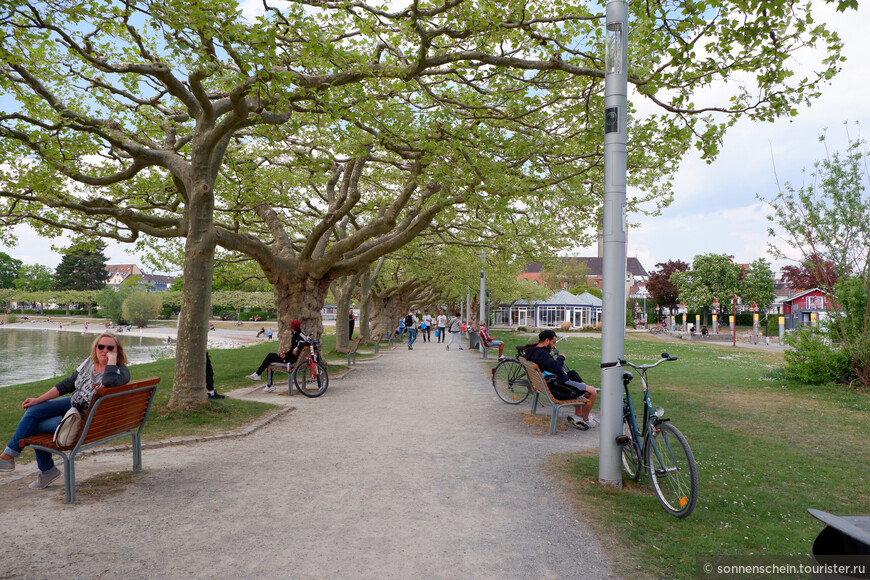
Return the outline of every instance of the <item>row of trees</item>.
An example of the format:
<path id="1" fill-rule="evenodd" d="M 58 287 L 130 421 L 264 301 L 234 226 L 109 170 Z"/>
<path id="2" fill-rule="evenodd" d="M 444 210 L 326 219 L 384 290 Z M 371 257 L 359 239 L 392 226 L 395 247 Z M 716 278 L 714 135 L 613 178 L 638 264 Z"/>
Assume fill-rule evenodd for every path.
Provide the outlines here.
<path id="1" fill-rule="evenodd" d="M 452 275 L 447 269 L 414 267 L 414 261 L 455 247 L 473 257 L 482 247 L 506 264 L 582 243 L 582 230 L 599 222 L 603 177 L 604 6 L 599 3 L 478 1 L 424 5 L 414 2 L 392 12 L 362 2 L 326 3 L 316 0 L 264 3 L 262 14 L 241 14 L 236 3 L 208 0 L 47 3 L 22 0 L 4 8 L 5 35 L 0 40 L 0 84 L 17 105 L 0 113 L 4 173 L 1 186 L 3 224 L 28 223 L 50 236 L 63 229 L 137 244 L 159 263 L 183 263 L 184 279 L 172 408 L 202 405 L 206 338 L 215 260 L 252 261 L 274 289 L 282 344 L 289 342 L 289 318 L 299 317 L 310 331 L 320 331 L 319 313 L 331 284 L 340 303 L 359 284 L 386 311 L 402 297 L 423 300 L 434 293 L 432 280 Z M 724 131 L 738 115 L 763 120 L 796 113 L 837 70 L 840 42 L 824 25 L 805 26 L 812 18 L 809 1 L 788 2 L 788 9 L 748 10 L 744 3 L 719 0 L 714 11 L 706 4 L 631 4 L 632 97 L 652 104 L 659 113 L 626 115 L 631 146 L 627 152 L 631 185 L 646 196 L 629 200 L 630 208 L 658 210 L 671 199 L 670 176 L 690 147 L 714 158 Z M 807 45 L 823 55 L 812 73 L 795 75 L 788 67 Z M 699 102 L 713 82 L 738 75 L 742 83 L 725 84 L 722 103 Z M 383 260 L 410 245 L 424 253 Z M 454 290 L 447 285 L 437 291 L 448 298 Z"/>

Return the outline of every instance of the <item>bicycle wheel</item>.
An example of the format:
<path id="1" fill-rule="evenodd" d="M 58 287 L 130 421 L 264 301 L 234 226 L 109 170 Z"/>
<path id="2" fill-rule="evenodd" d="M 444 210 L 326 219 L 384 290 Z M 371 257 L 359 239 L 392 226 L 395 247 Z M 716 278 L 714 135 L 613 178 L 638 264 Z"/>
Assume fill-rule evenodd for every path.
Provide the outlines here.
<path id="1" fill-rule="evenodd" d="M 678 517 L 684 518 L 691 514 L 696 505 L 699 489 L 699 483 L 696 463 L 687 441 L 677 428 L 669 423 L 660 423 L 653 428 L 644 450 L 644 459 L 650 478 L 654 492 L 659 502 L 668 513 Z"/>
<path id="2" fill-rule="evenodd" d="M 640 451 L 638 443 L 633 434 L 627 418 L 624 418 L 623 425 L 623 434 L 629 439 L 622 447 L 622 464 L 629 478 L 635 481 L 639 480 L 642 472 L 640 460 Z"/>
<path id="3" fill-rule="evenodd" d="M 319 362 L 309 359 L 307 362 L 303 361 L 298 364 L 293 372 L 293 384 L 302 394 L 308 397 L 318 397 L 324 393 L 328 386 L 328 375 L 326 371 Z"/>
<path id="4" fill-rule="evenodd" d="M 511 404 L 519 404 L 526 400 L 530 393 L 530 384 L 525 370 L 518 361 L 511 359 L 507 359 L 500 362 L 495 368 L 492 380 L 493 386 L 498 397 L 506 403 Z"/>

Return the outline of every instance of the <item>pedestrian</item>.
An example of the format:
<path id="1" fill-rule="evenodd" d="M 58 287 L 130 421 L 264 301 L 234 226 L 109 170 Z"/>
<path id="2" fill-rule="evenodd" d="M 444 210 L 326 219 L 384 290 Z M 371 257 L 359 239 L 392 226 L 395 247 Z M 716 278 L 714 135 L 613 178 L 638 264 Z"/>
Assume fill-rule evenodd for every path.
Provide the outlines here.
<path id="1" fill-rule="evenodd" d="M 270 327 L 267 332 L 267 336 L 269 341 L 271 341 L 273 337 L 273 332 L 271 327 Z"/>
<path id="2" fill-rule="evenodd" d="M 205 375 L 206 389 L 208 393 L 208 398 L 214 400 L 223 399 L 226 397 L 216 392 L 214 388 L 214 376 L 213 369 L 208 352 L 206 354 L 206 370 Z"/>
<path id="3" fill-rule="evenodd" d="M 424 314 L 421 321 L 421 332 L 424 342 L 431 342 L 431 329 L 433 321 L 431 316 L 428 310 L 424 310 Z"/>
<path id="4" fill-rule="evenodd" d="M 456 340 L 458 343 L 459 350 L 463 350 L 460 334 L 462 330 L 462 322 L 460 313 L 457 311 L 448 323 L 447 330 L 450 334 L 450 341 L 446 345 L 446 350 L 449 350 L 451 344 Z"/>
<path id="5" fill-rule="evenodd" d="M 439 343 L 445 342 L 446 336 L 446 330 L 448 318 L 447 317 L 444 309 L 441 309 L 439 314 L 437 317 L 437 324 L 436 333 Z"/>
<path id="6" fill-rule="evenodd" d="M 409 314 L 406 316 L 404 321 L 406 329 L 408 333 L 408 349 L 413 351 L 413 344 L 417 337 L 418 328 L 417 327 L 417 320 L 414 309 L 410 309 Z"/>
<path id="7" fill-rule="evenodd" d="M 261 327 L 259 331 L 256 336 L 256 338 L 258 338 L 265 334 L 265 327 Z"/>
<path id="8" fill-rule="evenodd" d="M 348 338 L 351 339 L 353 334 L 355 323 L 355 316 L 353 308 L 350 308 L 349 313 L 349 322 L 348 320 L 349 327 Z"/>

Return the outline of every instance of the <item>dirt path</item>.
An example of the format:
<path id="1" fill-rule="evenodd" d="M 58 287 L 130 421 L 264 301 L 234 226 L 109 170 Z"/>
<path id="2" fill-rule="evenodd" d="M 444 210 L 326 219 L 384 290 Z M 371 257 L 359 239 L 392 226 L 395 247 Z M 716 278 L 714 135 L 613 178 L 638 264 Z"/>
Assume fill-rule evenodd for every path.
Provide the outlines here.
<path id="1" fill-rule="evenodd" d="M 554 437 L 540 435 L 519 416 L 522 409 L 497 401 L 479 354 L 418 342 L 413 352 L 402 346 L 356 368 L 318 399 L 263 393 L 261 389 L 238 391 L 233 395 L 294 405 L 298 409 L 245 438 L 144 451 L 145 472 L 118 494 L 64 506 L 62 485 L 55 484 L 45 491 L 28 490 L 29 476 L 0 486 L 0 532 L 6 555 L 0 577 L 287 578 L 603 578 L 613 576 L 605 553 L 554 482 L 540 469 L 547 454 L 598 446 L 598 431 L 566 431 Z M 110 453 L 86 458 L 76 469 L 80 480 L 110 469 L 130 469 L 130 454 Z"/>

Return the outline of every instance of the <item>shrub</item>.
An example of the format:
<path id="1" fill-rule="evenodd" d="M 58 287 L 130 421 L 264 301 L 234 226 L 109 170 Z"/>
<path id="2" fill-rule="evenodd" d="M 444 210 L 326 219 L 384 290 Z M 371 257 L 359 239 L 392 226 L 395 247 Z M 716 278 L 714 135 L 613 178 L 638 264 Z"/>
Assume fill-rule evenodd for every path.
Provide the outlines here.
<path id="1" fill-rule="evenodd" d="M 12 314 L 8 314 L 6 317 L 6 323 L 16 323 L 20 320 L 19 319 L 18 315 Z"/>
<path id="2" fill-rule="evenodd" d="M 784 352 L 784 356 L 786 363 L 785 373 L 787 377 L 810 384 L 817 384 L 833 382 L 838 383 L 844 383 L 853 380 L 854 376 L 849 367 L 848 358 L 839 346 L 833 343 L 823 333 L 810 329 L 799 329 L 787 334 L 784 342 L 791 347 Z"/>
<path id="3" fill-rule="evenodd" d="M 162 299 L 154 293 L 140 292 L 134 292 L 122 303 L 122 317 L 131 323 L 141 327 L 147 326 L 149 320 L 156 318 L 160 314 L 162 307 Z"/>
<path id="4" fill-rule="evenodd" d="M 517 327 L 517 332 L 527 332 L 527 328 L 524 326 L 521 326 Z"/>

